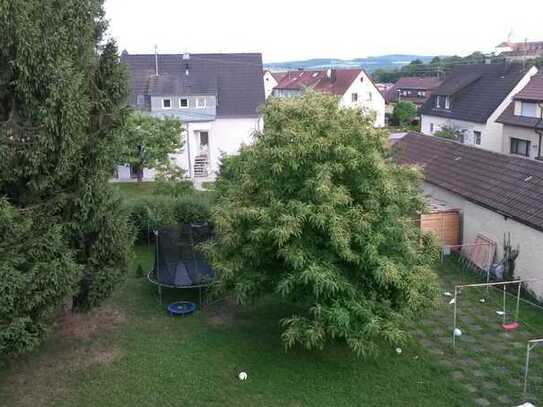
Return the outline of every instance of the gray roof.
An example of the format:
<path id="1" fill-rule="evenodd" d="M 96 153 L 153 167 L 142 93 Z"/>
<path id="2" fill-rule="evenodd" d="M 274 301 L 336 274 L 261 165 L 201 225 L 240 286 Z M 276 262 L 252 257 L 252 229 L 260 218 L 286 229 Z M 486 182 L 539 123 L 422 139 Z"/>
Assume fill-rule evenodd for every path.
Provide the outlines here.
<path id="1" fill-rule="evenodd" d="M 474 64 L 470 65 L 461 65 L 454 68 L 441 85 L 433 91 L 433 95 L 420 109 L 421 114 L 480 123 L 485 123 L 492 114 L 523 77 L 526 71 L 520 64 Z M 436 95 L 450 96 L 450 110 L 436 108 Z"/>
<path id="2" fill-rule="evenodd" d="M 159 77 L 155 76 L 155 54 L 130 54 L 123 52 L 120 60 L 127 65 L 131 80 L 133 101 L 139 95 L 164 96 L 182 96 L 214 94 L 218 97 L 217 116 L 230 116 L 234 117 L 257 116 L 259 108 L 265 101 L 262 74 L 262 55 L 257 53 L 215 54 L 190 54 L 189 59 L 183 59 L 183 54 L 158 54 L 158 65 Z M 190 75 L 185 75 L 187 67 Z"/>
<path id="3" fill-rule="evenodd" d="M 425 181 L 449 191 L 490 210 L 515 220 L 538 230 L 543 231 L 543 163 L 538 161 L 494 152 L 437 137 L 424 135 L 419 133 L 409 133 L 394 145 L 394 158 L 402 164 L 415 164 L 422 167 Z"/>

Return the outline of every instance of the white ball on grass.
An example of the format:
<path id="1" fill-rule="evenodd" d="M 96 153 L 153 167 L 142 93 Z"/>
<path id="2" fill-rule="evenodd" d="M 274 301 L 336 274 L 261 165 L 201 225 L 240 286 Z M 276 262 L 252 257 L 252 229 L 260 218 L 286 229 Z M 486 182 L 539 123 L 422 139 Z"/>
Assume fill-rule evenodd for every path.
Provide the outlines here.
<path id="1" fill-rule="evenodd" d="M 396 347 L 396 352 L 397 354 L 401 354 L 402 353 L 402 349 L 398 347 L 397 349 Z"/>
<path id="2" fill-rule="evenodd" d="M 455 328 L 453 333 L 455 334 L 453 335 L 458 337 L 462 335 L 462 331 L 458 328 Z"/>
<path id="3" fill-rule="evenodd" d="M 246 372 L 240 372 L 238 376 L 241 381 L 242 381 L 246 380 L 248 376 Z"/>

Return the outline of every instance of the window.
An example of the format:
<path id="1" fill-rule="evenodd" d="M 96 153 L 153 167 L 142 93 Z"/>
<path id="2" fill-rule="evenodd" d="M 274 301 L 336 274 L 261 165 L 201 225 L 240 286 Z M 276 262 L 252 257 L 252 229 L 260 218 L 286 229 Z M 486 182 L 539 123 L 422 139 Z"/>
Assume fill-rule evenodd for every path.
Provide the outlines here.
<path id="1" fill-rule="evenodd" d="M 372 101 L 372 92 L 370 91 L 369 90 L 367 100 L 370 101 Z"/>
<path id="2" fill-rule="evenodd" d="M 352 102 L 357 102 L 358 100 L 358 94 L 356 93 L 352 93 Z"/>
<path id="3" fill-rule="evenodd" d="M 188 108 L 189 105 L 188 100 L 187 98 L 180 98 L 179 103 L 179 107 L 182 108 Z"/>
<path id="4" fill-rule="evenodd" d="M 513 138 L 511 138 L 511 145 L 510 152 L 511 154 L 520 155 L 528 157 L 529 153 L 530 141 L 521 139 Z"/>
<path id="5" fill-rule="evenodd" d="M 537 114 L 537 105 L 534 103 L 521 102 L 521 116 L 528 117 L 538 117 Z"/>
<path id="6" fill-rule="evenodd" d="M 204 97 L 197 97 L 196 100 L 196 108 L 205 108 L 206 106 L 206 98 Z"/>
<path id="7" fill-rule="evenodd" d="M 450 100 L 449 96 L 436 96 L 436 108 L 443 108 L 449 110 L 450 108 Z"/>
<path id="8" fill-rule="evenodd" d="M 136 101 L 137 106 L 143 106 L 145 104 L 145 100 L 144 95 L 137 95 L 137 103 Z"/>
<path id="9" fill-rule="evenodd" d="M 434 130 L 434 123 L 430 123 L 430 133 L 433 134 Z"/>
<path id="10" fill-rule="evenodd" d="M 209 142 L 209 135 L 207 131 L 201 131 L 199 132 L 200 138 L 200 144 L 203 148 L 203 146 L 208 146 Z"/>
<path id="11" fill-rule="evenodd" d="M 476 145 L 480 145 L 481 143 L 481 132 L 479 131 L 473 131 L 474 137 L 474 144 Z"/>
<path id="12" fill-rule="evenodd" d="M 424 91 L 417 91 L 417 97 L 424 97 L 426 96 L 426 92 Z"/>
<path id="13" fill-rule="evenodd" d="M 163 99 L 162 100 L 162 107 L 165 109 L 171 109 L 171 99 L 167 98 Z"/>

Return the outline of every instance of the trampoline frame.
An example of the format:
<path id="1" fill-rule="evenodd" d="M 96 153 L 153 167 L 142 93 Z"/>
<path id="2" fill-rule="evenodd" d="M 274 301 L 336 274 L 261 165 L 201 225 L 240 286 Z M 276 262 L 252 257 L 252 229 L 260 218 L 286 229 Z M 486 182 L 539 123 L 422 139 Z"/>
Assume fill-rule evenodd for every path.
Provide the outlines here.
<path id="1" fill-rule="evenodd" d="M 159 302 L 162 306 L 162 288 L 181 289 L 198 289 L 199 293 L 199 303 L 200 309 L 202 306 L 202 288 L 206 288 L 210 286 L 213 282 L 214 278 L 209 282 L 204 284 L 182 285 L 176 285 L 161 283 L 158 278 L 160 272 L 159 251 L 159 230 L 154 230 L 153 233 L 155 237 L 155 256 L 154 263 L 156 270 L 157 279 L 154 279 L 153 276 L 155 270 L 154 268 L 147 273 L 147 278 L 150 283 L 157 285 L 158 290 Z M 192 230 L 193 224 L 189 224 L 191 232 L 190 235 L 190 245 L 194 257 L 194 241 L 193 234 Z M 196 262 L 196 259 L 193 260 Z"/>

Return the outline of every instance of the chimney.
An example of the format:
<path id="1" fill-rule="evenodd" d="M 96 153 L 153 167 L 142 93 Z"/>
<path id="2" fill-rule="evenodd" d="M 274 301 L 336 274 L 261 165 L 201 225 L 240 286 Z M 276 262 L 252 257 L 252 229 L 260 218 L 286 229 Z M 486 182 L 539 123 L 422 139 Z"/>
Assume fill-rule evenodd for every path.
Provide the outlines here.
<path id="1" fill-rule="evenodd" d="M 189 76 L 190 71 L 189 70 L 189 66 L 190 54 L 186 51 L 185 51 L 182 56 L 182 60 L 185 61 L 185 75 L 188 76 Z"/>
<path id="2" fill-rule="evenodd" d="M 334 82 L 336 79 L 336 70 L 331 68 L 328 68 L 326 72 L 326 76 L 330 81 Z"/>
<path id="3" fill-rule="evenodd" d="M 159 46 L 155 45 L 155 76 L 159 76 L 158 59 L 158 47 Z"/>

